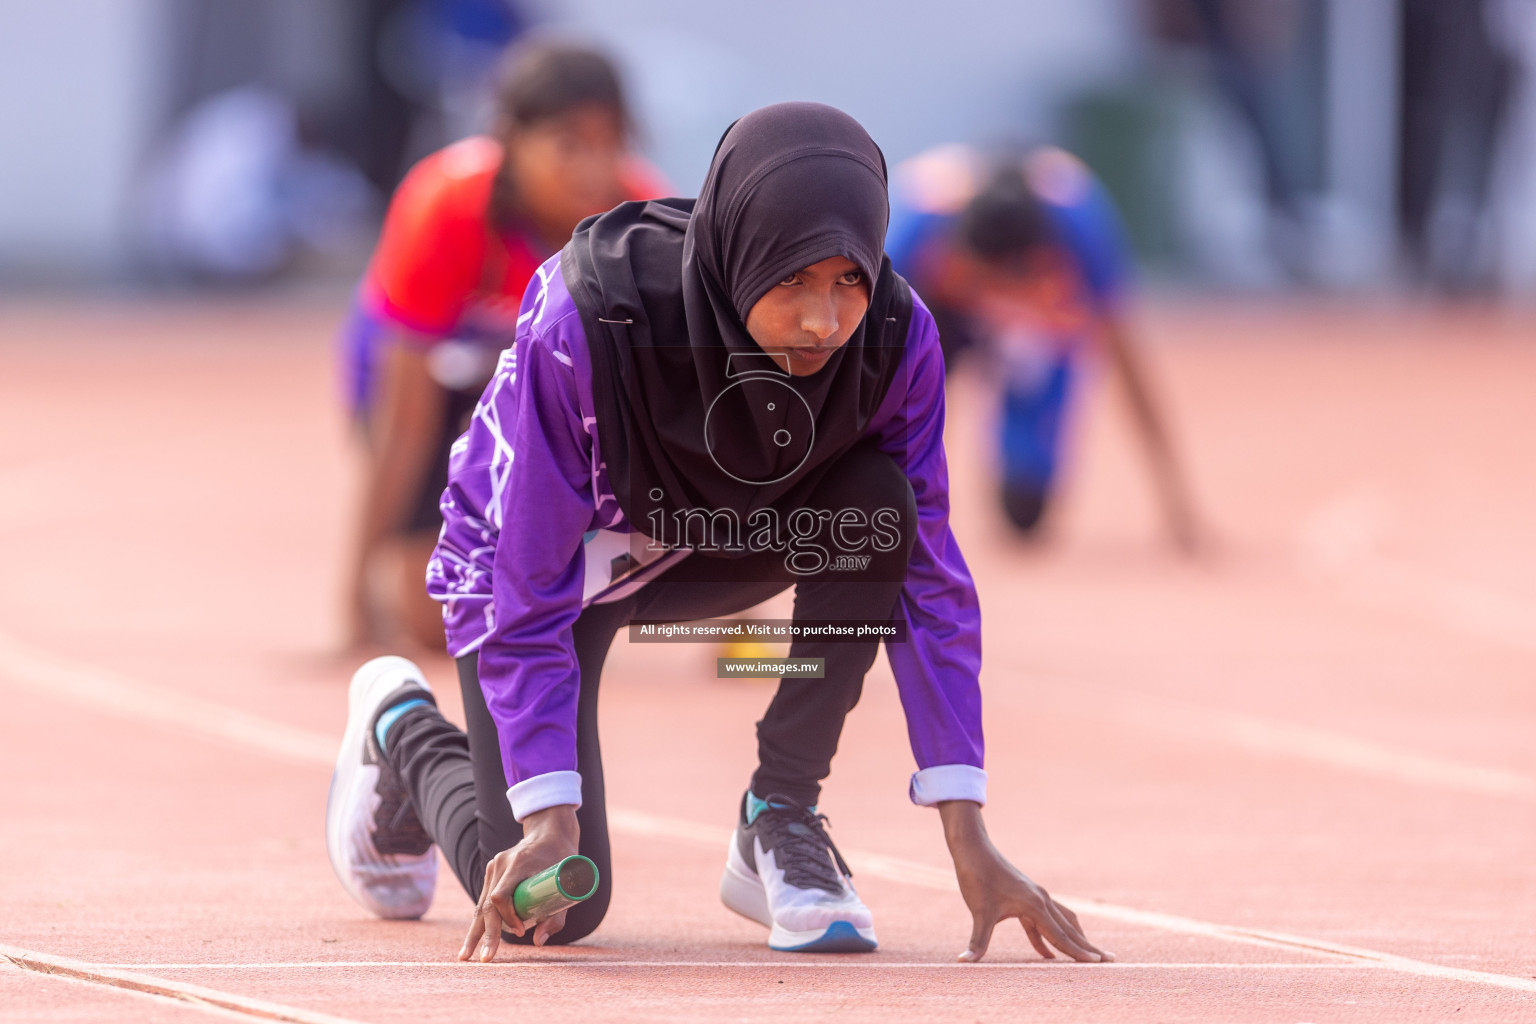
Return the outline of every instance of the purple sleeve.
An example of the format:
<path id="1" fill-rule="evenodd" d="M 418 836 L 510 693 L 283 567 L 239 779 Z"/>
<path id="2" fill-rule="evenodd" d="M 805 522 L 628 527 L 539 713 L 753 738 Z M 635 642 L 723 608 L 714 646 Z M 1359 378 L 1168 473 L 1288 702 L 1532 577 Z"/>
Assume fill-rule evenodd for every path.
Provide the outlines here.
<path id="1" fill-rule="evenodd" d="M 584 426 L 570 347 L 585 344 L 574 311 L 549 310 L 531 286 L 517 335 L 476 409 L 469 431 L 455 444 L 443 505 L 444 527 L 428 578 L 428 590 L 444 602 L 451 651 L 457 656 L 478 649 L 480 684 L 497 729 L 509 787 L 547 773 L 576 771 L 576 711 L 580 677 L 570 630 L 582 607 L 584 566 L 583 537 L 592 524 L 591 437 Z"/>
<path id="2" fill-rule="evenodd" d="M 923 776 L 944 778 L 942 798 L 974 798 L 979 786 L 984 799 L 983 740 L 979 678 L 981 655 L 979 602 L 972 579 L 949 523 L 949 494 L 944 443 L 944 370 L 937 329 L 927 307 L 914 295 L 914 310 L 902 368 L 872 427 L 882 449 L 902 463 L 915 494 L 919 527 L 896 613 L 908 623 L 908 642 L 886 645 L 905 715 L 913 753 L 921 772 L 914 778 L 913 798 L 923 804 Z M 956 790 L 956 779 L 967 779 Z"/>
<path id="3" fill-rule="evenodd" d="M 508 786 L 547 772 L 576 770 L 576 711 L 580 680 L 570 628 L 581 612 L 584 565 L 581 540 L 593 516 L 589 465 L 571 369 L 556 361 L 549 348 L 520 339 L 517 348 L 523 350 L 518 381 L 523 400 L 518 404 L 507 436 L 514 455 L 508 467 L 503 521 L 497 540 L 492 583 L 495 624 L 479 650 L 480 685 L 498 731 Z"/>

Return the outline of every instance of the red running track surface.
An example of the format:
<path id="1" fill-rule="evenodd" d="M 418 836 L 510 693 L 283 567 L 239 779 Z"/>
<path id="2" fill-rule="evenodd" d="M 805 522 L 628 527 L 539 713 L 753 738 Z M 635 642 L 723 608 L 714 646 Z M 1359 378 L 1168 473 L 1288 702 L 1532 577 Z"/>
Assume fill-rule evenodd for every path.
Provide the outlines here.
<path id="1" fill-rule="evenodd" d="M 603 732 L 615 826 L 615 903 L 601 931 L 575 948 L 504 951 L 492 966 L 453 963 L 470 907 L 446 870 L 435 909 L 418 924 L 371 921 L 332 879 L 322 843 L 324 793 L 352 663 L 330 657 L 351 464 L 328 348 L 335 307 L 299 302 L 9 306 L 0 317 L 0 889 L 0 1017 L 7 1021 L 260 1019 L 430 1022 L 543 1017 L 587 1020 L 1528 1021 L 1536 1018 L 1536 535 L 1536 353 L 1529 319 L 1472 312 L 1256 307 L 1157 307 L 1142 325 L 1220 548 L 1192 565 L 1163 546 L 1145 474 L 1111 386 L 1090 393 L 1050 544 L 1022 545 L 1008 536 L 989 495 L 986 387 L 964 374 L 952 384 L 950 438 L 958 530 L 984 598 L 991 832 L 1020 867 L 1077 905 L 1094 939 L 1120 955 L 1116 965 L 1046 964 L 1005 924 L 982 966 L 953 965 L 969 931 L 932 813 L 906 802 L 910 757 L 887 668 L 879 662 L 851 721 L 823 803 L 877 918 L 882 950 L 869 956 L 800 957 L 768 952 L 761 929 L 724 911 L 714 894 L 724 838 L 752 763 L 751 725 L 771 692 L 764 683 L 714 680 L 709 647 L 619 644 L 604 683 Z M 441 657 L 424 663 L 441 692 L 453 693 L 451 666 Z"/>

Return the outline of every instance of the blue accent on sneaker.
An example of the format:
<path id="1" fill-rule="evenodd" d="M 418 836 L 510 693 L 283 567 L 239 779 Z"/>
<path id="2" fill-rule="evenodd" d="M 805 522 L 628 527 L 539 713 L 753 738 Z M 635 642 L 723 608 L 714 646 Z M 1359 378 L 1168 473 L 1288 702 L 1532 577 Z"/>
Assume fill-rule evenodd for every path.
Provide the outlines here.
<path id="1" fill-rule="evenodd" d="M 754 822 L 761 812 L 771 806 L 768 802 L 759 798 L 749 790 L 746 793 L 746 804 L 745 809 L 746 819 L 745 824 L 750 825 Z M 818 811 L 814 804 L 808 810 L 814 815 Z"/>
<path id="2" fill-rule="evenodd" d="M 877 943 L 860 935 L 856 928 L 848 921 L 836 921 L 831 924 L 823 935 L 812 941 L 794 947 L 771 947 L 779 951 L 792 952 L 869 952 L 877 948 Z"/>
<path id="3" fill-rule="evenodd" d="M 406 713 L 416 707 L 427 706 L 431 703 L 423 698 L 413 698 L 395 705 L 382 712 L 376 720 L 375 735 L 381 750 L 385 750 L 385 739 L 390 727 Z"/>

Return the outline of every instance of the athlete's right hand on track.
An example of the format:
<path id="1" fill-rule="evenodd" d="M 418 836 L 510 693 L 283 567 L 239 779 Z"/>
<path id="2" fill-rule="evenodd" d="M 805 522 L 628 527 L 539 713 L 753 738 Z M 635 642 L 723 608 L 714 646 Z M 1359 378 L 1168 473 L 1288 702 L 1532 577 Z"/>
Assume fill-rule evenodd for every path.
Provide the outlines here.
<path id="1" fill-rule="evenodd" d="M 535 923 L 519 920 L 513 907 L 513 892 L 520 882 L 578 852 L 579 830 L 575 805 L 562 805 L 529 814 L 523 820 L 524 838 L 518 845 L 495 856 L 487 866 L 485 881 L 472 923 L 458 956 L 459 960 L 491 961 L 499 948 L 503 928 L 521 938 Z M 533 939 L 534 945 L 541 946 L 564 926 L 566 914 L 562 911 L 537 924 Z"/>
<path id="2" fill-rule="evenodd" d="M 1199 558 L 1212 552 L 1210 532 L 1194 510 L 1187 497 L 1181 496 L 1177 499 L 1170 499 L 1167 515 L 1167 525 L 1170 542 L 1178 553 L 1185 558 Z"/>
<path id="3" fill-rule="evenodd" d="M 979 962 L 986 953 L 994 927 L 1002 920 L 1018 917 L 1034 949 L 1044 958 L 1053 959 L 1052 946 L 1078 961 L 1103 962 L 1115 960 L 1112 953 L 1098 949 L 1087 939 L 1074 912 L 1051 898 L 1047 892 L 1009 863 L 990 841 L 982 821 L 980 805 L 963 799 L 938 804 L 948 846 L 953 857 L 961 893 L 974 919 L 969 947 L 958 957 L 963 962 Z"/>

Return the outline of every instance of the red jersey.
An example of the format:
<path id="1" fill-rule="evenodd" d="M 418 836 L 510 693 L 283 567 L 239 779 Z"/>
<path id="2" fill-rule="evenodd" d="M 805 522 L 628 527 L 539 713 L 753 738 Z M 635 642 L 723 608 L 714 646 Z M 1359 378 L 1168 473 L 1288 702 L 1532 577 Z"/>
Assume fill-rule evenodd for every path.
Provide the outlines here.
<path id="1" fill-rule="evenodd" d="M 391 203 L 377 249 L 363 282 L 363 299 L 367 310 L 426 338 L 441 339 L 451 336 L 496 336 L 510 344 L 524 290 L 539 265 L 552 253 L 541 251 L 539 244 L 516 232 L 497 231 L 488 215 L 494 183 L 502 162 L 502 145 L 487 136 L 475 136 L 453 144 L 419 161 L 399 187 Z M 655 175 L 637 163 L 626 172 L 626 199 L 652 198 L 660 194 Z"/>
<path id="2" fill-rule="evenodd" d="M 490 221 L 489 206 L 504 153 L 500 144 L 488 136 L 474 136 L 443 148 L 414 165 L 390 203 L 379 243 L 360 286 L 353 312 L 341 336 L 348 401 L 357 409 L 370 404 L 380 345 L 393 327 L 432 347 L 442 366 L 433 366 L 434 377 L 449 388 L 476 387 L 491 375 L 498 352 L 513 342 L 521 299 L 531 278 L 547 256 L 542 243 L 514 230 L 500 230 Z M 665 193 L 659 177 L 642 162 L 633 158 L 625 169 L 624 192 L 628 199 L 649 199 Z"/>

